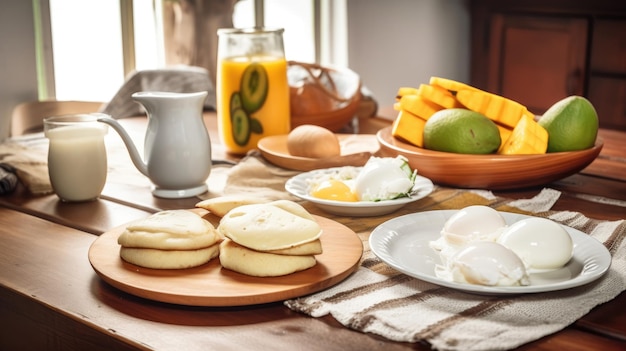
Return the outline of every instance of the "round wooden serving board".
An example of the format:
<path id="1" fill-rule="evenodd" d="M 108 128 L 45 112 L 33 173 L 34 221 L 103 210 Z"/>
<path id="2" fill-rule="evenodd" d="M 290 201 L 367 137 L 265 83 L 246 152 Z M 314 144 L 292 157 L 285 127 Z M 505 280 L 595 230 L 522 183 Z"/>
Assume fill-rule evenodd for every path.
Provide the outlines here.
<path id="1" fill-rule="evenodd" d="M 259 304 L 284 300 L 317 292 L 336 284 L 344 279 L 358 267 L 363 251 L 362 242 L 355 232 L 342 224 L 323 217 L 314 216 L 324 231 L 321 237 L 323 253 L 316 256 L 317 264 L 310 269 L 279 277 L 267 277 L 263 278 L 248 276 L 222 268 L 217 257 L 204 265 L 190 269 L 176 270 L 159 270 L 140 267 L 123 261 L 119 255 L 120 246 L 117 242 L 117 238 L 124 231 L 125 225 L 104 233 L 91 245 L 88 255 L 92 267 L 103 280 L 115 287 L 128 293 L 155 301 L 194 306 L 235 306 Z"/>

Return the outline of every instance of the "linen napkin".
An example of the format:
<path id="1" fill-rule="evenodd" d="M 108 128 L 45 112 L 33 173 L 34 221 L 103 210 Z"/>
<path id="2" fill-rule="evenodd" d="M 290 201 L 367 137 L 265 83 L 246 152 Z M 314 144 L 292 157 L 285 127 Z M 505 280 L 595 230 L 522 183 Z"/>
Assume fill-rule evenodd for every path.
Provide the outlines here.
<path id="1" fill-rule="evenodd" d="M 428 283 L 405 275 L 392 269 L 380 260 L 370 251 L 367 238 L 363 233 L 359 233 L 364 243 L 364 253 L 361 265 L 355 273 L 343 282 L 329 289 L 310 296 L 285 301 L 285 305 L 292 309 L 315 317 L 319 317 L 329 314 L 346 327 L 366 333 L 373 333 L 399 342 L 424 342 L 439 350 L 504 350 L 514 348 L 565 328 L 586 314 L 594 307 L 612 299 L 626 288 L 626 220 L 610 221 L 593 220 L 577 212 L 558 212 L 549 210 L 559 197 L 561 192 L 551 189 L 545 189 L 533 199 L 515 200 L 495 196 L 487 191 L 472 191 L 438 188 L 423 204 L 407 211 L 420 211 L 450 209 L 457 209 L 473 204 L 488 205 L 498 210 L 528 214 L 548 218 L 582 231 L 603 243 L 609 250 L 613 258 L 609 272 L 595 282 L 575 288 L 560 291 L 512 296 L 491 296 L 466 293 Z M 369 233 L 376 226 L 370 226 L 356 229 Z"/>
<path id="2" fill-rule="evenodd" d="M 216 103 L 215 89 L 206 69 L 193 66 L 179 65 L 160 69 L 136 71 L 130 74 L 122 86 L 114 96 L 103 108 L 101 112 L 110 115 L 115 119 L 139 115 L 144 113 L 143 107 L 132 99 L 131 95 L 136 92 L 147 91 L 158 91 L 182 93 L 187 93 L 203 91 L 209 92 L 204 105 L 205 109 L 215 109 Z"/>
<path id="3" fill-rule="evenodd" d="M 47 153 L 39 151 L 35 148 L 29 147 L 13 142 L 5 142 L 0 145 L 0 163 L 7 165 L 14 169 L 18 179 L 32 194 L 39 195 L 48 194 L 53 192 L 48 175 L 47 160 Z"/>
<path id="4" fill-rule="evenodd" d="M 267 198 L 269 200 L 277 200 L 284 199 L 296 201 L 299 200 L 285 191 L 285 184 L 288 179 L 300 173 L 299 171 L 288 170 L 271 164 L 265 160 L 257 150 L 251 150 L 239 163 L 230 169 L 224 188 L 223 194 L 249 194 L 255 197 Z"/>

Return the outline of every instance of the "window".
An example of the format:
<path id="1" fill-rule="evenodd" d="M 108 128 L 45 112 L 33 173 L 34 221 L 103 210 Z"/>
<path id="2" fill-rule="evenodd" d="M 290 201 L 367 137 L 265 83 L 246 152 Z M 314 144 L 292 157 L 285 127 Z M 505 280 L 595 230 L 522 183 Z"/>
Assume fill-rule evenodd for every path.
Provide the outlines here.
<path id="1" fill-rule="evenodd" d="M 51 44 L 43 43 L 43 52 L 52 68 L 41 78 L 55 83 L 47 85 L 51 90 L 46 98 L 55 98 L 61 100 L 82 100 L 109 101 L 124 82 L 125 75 L 133 70 L 154 69 L 165 65 L 161 36 L 162 28 L 160 9 L 164 0 L 122 0 L 118 1 L 102 0 L 40 0 L 43 10 L 41 16 L 49 15 L 49 28 L 42 31 L 49 30 Z M 319 28 L 319 10 L 316 18 L 316 8 L 329 8 L 331 0 L 240 0 L 236 3 L 233 21 L 235 27 L 249 27 L 255 25 L 255 2 L 263 3 L 265 27 L 285 27 L 284 37 L 286 57 L 290 60 L 316 62 L 316 51 Z M 49 45 L 52 50 L 45 50 Z"/>
<path id="2" fill-rule="evenodd" d="M 309 62 L 315 62 L 315 42 L 313 1 L 308 0 L 264 0 L 264 25 L 267 27 L 278 27 L 285 28 L 283 36 L 285 48 L 285 55 L 288 60 L 295 60 Z M 235 13 L 233 17 L 234 26 L 240 28 L 255 26 L 255 19 L 253 15 L 255 10 L 255 5 L 253 0 L 239 0 L 235 8 Z"/>
<path id="3" fill-rule="evenodd" d="M 50 0 L 50 26 L 52 42 L 52 58 L 54 73 L 54 87 L 57 99 L 62 100 L 70 99 L 103 101 L 107 97 L 111 97 L 123 81 L 123 58 L 121 42 L 120 3 L 113 1 Z"/>

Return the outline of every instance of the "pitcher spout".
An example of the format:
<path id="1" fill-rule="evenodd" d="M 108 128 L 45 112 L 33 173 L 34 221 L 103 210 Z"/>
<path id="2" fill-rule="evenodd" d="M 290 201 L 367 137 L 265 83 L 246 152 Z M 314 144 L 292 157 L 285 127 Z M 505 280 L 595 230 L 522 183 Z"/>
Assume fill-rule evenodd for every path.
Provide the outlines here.
<path id="1" fill-rule="evenodd" d="M 130 136 L 122 126 L 119 122 L 107 115 L 102 114 L 102 116 L 98 118 L 98 122 L 104 123 L 112 127 L 119 135 L 123 141 L 129 153 L 129 155 L 133 163 L 139 172 L 148 177 L 149 177 L 147 164 L 143 160 L 138 151 Z"/>

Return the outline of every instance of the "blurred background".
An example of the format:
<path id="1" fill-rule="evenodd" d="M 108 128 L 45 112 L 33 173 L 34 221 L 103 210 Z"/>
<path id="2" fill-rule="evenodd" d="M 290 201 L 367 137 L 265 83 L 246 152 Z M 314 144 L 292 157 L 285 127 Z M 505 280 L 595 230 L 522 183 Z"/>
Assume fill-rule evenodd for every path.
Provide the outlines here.
<path id="1" fill-rule="evenodd" d="M 461 81 L 519 101 L 538 115 L 562 97 L 575 94 L 587 96 L 598 110 L 603 128 L 626 129 L 626 3 L 608 0 L 584 1 L 553 0 L 548 2 L 536 0 L 505 1 L 489 0 L 93 0 L 0 0 L 0 140 L 8 135 L 9 115 L 18 102 L 41 99 L 109 101 L 131 72 L 182 63 L 203 66 L 213 72 L 216 40 L 215 29 L 221 26 L 250 27 L 259 21 L 270 27 L 283 27 L 287 59 L 351 68 L 360 75 L 363 83 L 378 103 L 380 115 L 391 119 L 396 116 L 391 107 L 398 87 L 425 84 L 432 75 Z"/>
<path id="2" fill-rule="evenodd" d="M 8 117 L 17 102 L 36 99 L 107 101 L 111 99 L 129 73 L 135 70 L 158 68 L 177 61 L 165 53 L 164 30 L 172 30 L 172 21 L 179 21 L 176 36 L 192 40 L 189 32 L 184 36 L 191 19 L 184 15 L 185 7 L 203 5 L 207 9 L 227 8 L 229 2 L 234 3 L 232 20 L 235 27 L 250 27 L 255 25 L 255 0 L 197 0 L 193 1 L 147 0 L 32 0 L 2 0 L 3 9 L 0 13 L 0 111 L 2 118 L 0 134 L 5 135 Z M 467 81 L 469 77 L 469 11 L 467 0 L 393 0 L 384 2 L 373 0 L 263 0 L 264 25 L 272 27 L 284 27 L 286 59 L 349 67 L 361 75 L 362 80 L 381 106 L 391 106 L 398 87 L 402 85 L 416 86 L 427 81 L 431 74 Z M 196 43 L 208 50 L 212 41 L 203 33 Z"/>

